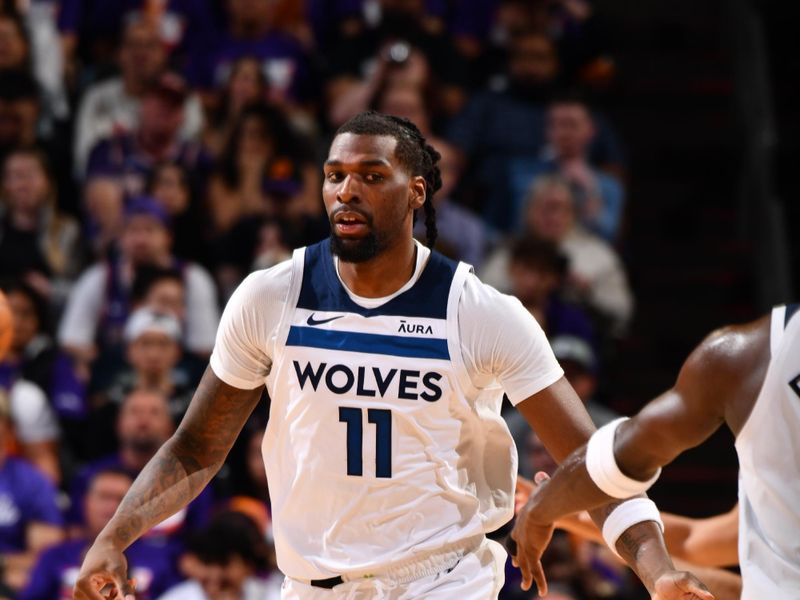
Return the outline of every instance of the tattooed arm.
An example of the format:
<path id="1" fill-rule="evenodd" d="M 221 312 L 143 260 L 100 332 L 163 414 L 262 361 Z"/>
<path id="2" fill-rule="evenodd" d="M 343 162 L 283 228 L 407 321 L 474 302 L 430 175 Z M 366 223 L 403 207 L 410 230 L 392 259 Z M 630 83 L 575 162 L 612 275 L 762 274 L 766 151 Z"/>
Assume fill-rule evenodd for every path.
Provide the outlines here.
<path id="1" fill-rule="evenodd" d="M 208 367 L 187 412 L 178 429 L 144 468 L 123 500 L 116 513 L 100 534 L 86 555 L 74 592 L 75 600 L 103 600 L 100 590 L 106 587 L 117 588 L 117 598 L 133 596 L 132 587 L 127 580 L 127 564 L 122 553 L 130 544 L 154 526 L 183 508 L 200 493 L 220 468 L 244 424 L 259 400 L 263 388 L 241 390 L 225 384 Z"/>

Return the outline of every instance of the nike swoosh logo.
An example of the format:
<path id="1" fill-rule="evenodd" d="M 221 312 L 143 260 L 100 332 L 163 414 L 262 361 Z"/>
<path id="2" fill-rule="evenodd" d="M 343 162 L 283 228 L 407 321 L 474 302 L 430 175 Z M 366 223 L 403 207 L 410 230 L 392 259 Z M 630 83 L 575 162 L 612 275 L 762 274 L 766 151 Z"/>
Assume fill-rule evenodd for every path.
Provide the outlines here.
<path id="1" fill-rule="evenodd" d="M 307 322 L 308 326 L 314 326 L 321 325 L 341 318 L 345 315 L 341 315 L 330 318 L 318 320 L 314 318 L 314 313 L 308 317 Z"/>

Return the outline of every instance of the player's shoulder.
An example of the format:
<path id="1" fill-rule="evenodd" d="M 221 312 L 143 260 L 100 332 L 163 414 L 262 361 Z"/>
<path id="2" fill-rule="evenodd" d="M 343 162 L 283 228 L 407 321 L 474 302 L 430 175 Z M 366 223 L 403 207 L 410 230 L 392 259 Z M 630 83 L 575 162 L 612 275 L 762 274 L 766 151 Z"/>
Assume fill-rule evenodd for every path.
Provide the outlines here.
<path id="1" fill-rule="evenodd" d="M 467 276 L 464 283 L 464 292 L 461 299 L 461 306 L 476 310 L 482 311 L 489 310 L 493 312 L 501 311 L 511 305 L 518 305 L 519 302 L 516 297 L 501 292 L 491 285 L 483 282 L 474 272 L 470 272 Z"/>
<path id="2" fill-rule="evenodd" d="M 752 372 L 766 366 L 770 356 L 770 315 L 766 315 L 748 323 L 726 325 L 712 331 L 694 350 L 684 365 L 684 371 L 695 374 L 705 382 L 716 379 L 735 383 Z"/>
<path id="3" fill-rule="evenodd" d="M 465 280 L 463 291 L 460 298 L 458 312 L 460 323 L 471 323 L 471 327 L 479 326 L 492 327 L 499 323 L 508 324 L 519 323 L 520 319 L 527 320 L 532 318 L 530 314 L 522 305 L 516 297 L 503 293 L 487 283 L 482 282 L 476 274 L 470 273 Z"/>

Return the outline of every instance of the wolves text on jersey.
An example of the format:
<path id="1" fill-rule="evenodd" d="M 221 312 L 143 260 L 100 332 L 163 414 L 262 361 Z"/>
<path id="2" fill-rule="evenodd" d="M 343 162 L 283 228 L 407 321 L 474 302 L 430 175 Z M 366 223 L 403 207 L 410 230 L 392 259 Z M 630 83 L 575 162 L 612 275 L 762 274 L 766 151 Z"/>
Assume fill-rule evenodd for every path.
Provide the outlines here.
<path id="1" fill-rule="evenodd" d="M 434 402 L 442 398 L 442 388 L 438 383 L 443 378 L 442 374 L 435 371 L 421 372 L 422 371 L 392 368 L 388 369 L 360 366 L 354 370 L 346 365 L 322 363 L 314 365 L 307 363 L 302 367 L 298 361 L 292 361 L 301 390 L 308 384 L 316 391 L 321 383 L 331 392 L 338 395 L 355 393 L 356 396 L 385 398 L 391 389 L 391 395 L 403 400 L 416 400 L 420 398 L 428 402 Z"/>

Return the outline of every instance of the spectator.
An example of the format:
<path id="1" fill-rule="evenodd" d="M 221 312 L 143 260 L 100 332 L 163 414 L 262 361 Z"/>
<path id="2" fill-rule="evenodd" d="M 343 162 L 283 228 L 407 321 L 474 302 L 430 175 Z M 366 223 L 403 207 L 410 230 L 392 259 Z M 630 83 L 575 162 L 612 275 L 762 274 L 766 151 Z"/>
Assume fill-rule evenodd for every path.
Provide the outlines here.
<path id="1" fill-rule="evenodd" d="M 177 260 L 170 252 L 171 241 L 168 216 L 160 204 L 149 198 L 137 198 L 129 204 L 118 257 L 97 263 L 82 274 L 75 285 L 59 327 L 58 342 L 79 361 L 85 377 L 88 367 L 97 355 L 97 348 L 119 348 L 122 340 L 122 330 L 129 314 L 130 291 L 138 268 L 145 266 L 176 267 L 183 275 L 186 293 L 185 345 L 187 350 L 202 356 L 208 355 L 213 347 L 219 314 L 213 282 L 205 270 L 198 265 Z"/>
<path id="2" fill-rule="evenodd" d="M 279 221 L 273 220 L 267 220 L 262 223 L 258 233 L 258 241 L 250 271 L 270 268 L 285 260 L 291 259 L 291 248 L 286 239 L 284 232 L 285 229 Z"/>
<path id="3" fill-rule="evenodd" d="M 379 112 L 409 119 L 417 126 L 441 156 L 438 164 L 442 179 L 442 187 L 434 197 L 438 233 L 437 248 L 445 254 L 458 260 L 462 260 L 476 267 L 482 262 L 487 246 L 487 238 L 484 225 L 477 216 L 453 201 L 453 194 L 457 188 L 462 170 L 462 158 L 459 152 L 445 140 L 435 137 L 431 130 L 431 116 L 422 91 L 417 87 L 405 85 L 396 85 L 385 88 L 378 96 L 376 107 Z M 415 225 L 415 236 L 422 239 L 425 234 L 424 219 L 418 219 Z"/>
<path id="4" fill-rule="evenodd" d="M 63 52 L 57 28 L 57 16 L 59 8 L 59 0 L 37 0 L 33 1 L 16 1 L 16 7 L 24 21 L 29 36 L 32 58 L 31 71 L 42 88 L 46 115 L 52 119 L 65 120 L 69 117 L 69 105 L 64 82 L 64 67 Z"/>
<path id="5" fill-rule="evenodd" d="M 15 11 L 2 11 L 0 15 L 0 71 L 21 69 L 30 72 L 31 66 L 31 54 L 30 43 L 24 23 Z"/>
<path id="6" fill-rule="evenodd" d="M 477 187 L 476 196 L 480 198 L 482 212 L 489 225 L 504 231 L 512 230 L 514 226 L 514 214 L 509 204 L 506 177 L 507 161 L 516 156 L 538 155 L 544 143 L 544 107 L 558 78 L 559 66 L 556 48 L 546 35 L 532 32 L 517 35 L 511 44 L 507 64 L 508 81 L 500 91 L 479 92 L 472 97 L 466 107 L 452 122 L 448 132 L 449 141 L 465 153 L 469 164 L 468 169 L 475 170 L 471 183 Z"/>
<path id="7" fill-rule="evenodd" d="M 565 376 L 584 404 L 596 427 L 600 427 L 621 416 L 595 400 L 595 393 L 598 385 L 597 374 L 598 365 L 594 350 L 584 339 L 569 335 L 562 335 L 551 339 L 551 346 L 555 355 L 565 372 Z"/>
<path id="8" fill-rule="evenodd" d="M 147 309 L 158 314 L 169 315 L 177 319 L 181 330 L 185 332 L 187 310 L 186 303 L 186 285 L 183 273 L 177 268 L 141 267 L 137 271 L 131 290 L 131 307 L 133 311 Z M 192 389 L 198 384 L 207 365 L 206 356 L 200 357 L 191 353 L 184 352 L 185 336 L 180 339 L 182 360 L 178 363 L 175 383 Z"/>
<path id="9" fill-rule="evenodd" d="M 0 70 L 0 163 L 11 151 L 21 148 L 39 147 L 46 154 L 53 171 L 59 192 L 59 208 L 72 213 L 77 213 L 77 209 L 68 156 L 70 149 L 65 137 L 53 136 L 49 138 L 42 136 L 39 126 L 41 121 L 41 101 L 39 87 L 31 75 L 24 69 Z"/>
<path id="10" fill-rule="evenodd" d="M 363 11 L 363 2 L 359 0 L 346 0 L 331 2 L 327 0 L 305 0 L 306 19 L 312 30 L 316 47 L 320 53 L 325 54 L 338 42 L 361 30 L 364 26 Z"/>
<path id="11" fill-rule="evenodd" d="M 442 186 L 433 199 L 436 212 L 436 223 L 438 232 L 437 248 L 452 258 L 466 262 L 477 268 L 483 263 L 488 247 L 488 239 L 485 226 L 478 216 L 452 199 L 452 195 L 456 188 L 462 171 L 461 156 L 451 145 L 443 141 L 435 141 L 435 146 L 441 156 L 438 164 L 441 174 Z M 424 219 L 418 217 L 415 226 L 414 233 L 417 238 L 424 239 L 425 233 Z"/>
<path id="12" fill-rule="evenodd" d="M 574 0 L 554 2 L 532 2 L 528 0 L 503 0 L 500 5 L 495 22 L 494 38 L 501 40 L 507 40 L 528 29 L 546 32 L 557 43 L 558 53 L 567 81 L 591 85 L 606 85 L 614 75 L 614 64 L 605 53 L 605 33 L 596 15 L 596 11 L 589 0 Z"/>
<path id="13" fill-rule="evenodd" d="M 37 140 L 37 130 L 39 91 L 36 83 L 30 75 L 23 70 L 2 70 L 0 74 L 0 159 L 4 159 L 9 152 L 21 146 L 29 147 L 35 144 Z"/>
<path id="14" fill-rule="evenodd" d="M 206 529 L 197 533 L 191 541 L 183 561 L 184 569 L 191 578 L 168 591 L 160 600 L 222 600 L 233 598 L 240 600 L 279 600 L 281 596 L 280 587 L 281 576 L 265 579 L 261 576 L 270 568 L 270 551 L 260 531 L 250 517 L 233 511 L 222 513 L 215 517 Z"/>
<path id="15" fill-rule="evenodd" d="M 438 0 L 426 0 L 427 19 L 432 29 L 446 29 L 452 36 L 454 45 L 462 56 L 468 59 L 478 58 L 485 50 L 485 44 L 489 36 L 494 19 L 499 7 L 499 0 L 474 0 L 470 2 L 461 2 L 451 3 Z"/>
<path id="16" fill-rule="evenodd" d="M 595 425 L 599 427 L 619 417 L 619 415 L 593 398 L 598 385 L 597 372 L 598 365 L 595 353 L 591 345 L 582 338 L 570 335 L 560 335 L 549 339 L 555 355 L 565 372 L 565 376 L 585 405 Z M 557 465 L 542 444 L 538 437 L 515 410 L 504 415 L 517 447 L 519 459 L 519 474 L 531 479 L 537 471 L 553 472 Z"/>
<path id="17" fill-rule="evenodd" d="M 111 258 L 118 250 L 116 245 L 123 231 L 124 219 L 124 193 L 121 182 L 112 176 L 100 175 L 90 178 L 83 187 L 85 220 L 84 227 L 85 238 L 92 254 L 93 258 L 101 260 Z"/>
<path id="18" fill-rule="evenodd" d="M 229 506 L 233 506 L 238 499 L 245 499 L 258 503 L 260 507 L 259 512 L 268 519 L 264 521 L 260 516 L 256 521 L 263 522 L 265 535 L 271 538 L 271 524 L 269 520 L 270 511 L 269 507 L 270 501 L 267 477 L 262 455 L 262 448 L 268 413 L 266 394 L 245 424 L 241 433 L 229 456 L 228 462 L 230 478 L 225 483 L 229 487 L 225 490 L 230 497 Z"/>
<path id="19" fill-rule="evenodd" d="M 507 78 L 499 82 L 494 89 L 475 94 L 462 112 L 451 122 L 447 138 L 467 155 L 467 172 L 474 173 L 467 183 L 475 192 L 470 203 L 481 207 L 484 217 L 491 226 L 502 231 L 517 230 L 519 213 L 513 203 L 509 182 L 508 163 L 515 158 L 539 157 L 545 145 L 545 108 L 558 84 L 560 67 L 556 47 L 549 37 L 535 31 L 527 31 L 517 34 L 511 41 L 506 66 Z M 590 155 L 593 164 L 622 166 L 623 161 L 622 151 L 615 134 L 605 119 L 595 114 L 597 133 L 593 140 Z"/>
<path id="20" fill-rule="evenodd" d="M 7 448 L 11 442 L 11 409 L 7 396 L 0 390 L 0 552 L 3 558 L 3 571 L 0 575 L 0 583 L 18 591 L 27 583 L 29 571 L 40 552 L 45 548 L 60 541 L 63 537 L 62 518 L 56 503 L 56 490 L 52 483 L 32 465 L 22 459 L 9 456 Z"/>
<path id="21" fill-rule="evenodd" d="M 309 22 L 309 10 L 308 5 L 311 0 L 275 0 L 274 15 L 274 24 L 276 28 L 291 34 L 310 52 L 316 51 L 316 46 L 312 29 Z"/>
<path id="22" fill-rule="evenodd" d="M 622 335 L 630 319 L 633 308 L 633 300 L 624 268 L 618 256 L 608 243 L 587 231 L 578 224 L 575 204 L 569 183 L 558 176 L 541 176 L 529 193 L 525 217 L 525 235 L 531 235 L 555 243 L 568 259 L 570 267 L 564 290 L 565 296 L 586 306 L 599 318 L 602 332 L 607 332 L 614 336 Z M 509 290 L 509 282 L 505 275 L 509 258 L 508 248 L 500 247 L 487 261 L 481 273 L 482 280 L 502 290 Z"/>
<path id="23" fill-rule="evenodd" d="M 49 548 L 41 554 L 33 569 L 28 585 L 19 595 L 18 600 L 53 600 L 57 598 L 70 598 L 77 574 L 85 552 L 115 512 L 132 483 L 131 475 L 123 470 L 110 468 L 96 472 L 90 480 L 84 502 L 84 513 L 86 517 L 86 533 L 79 538 L 63 542 Z M 173 558 L 167 546 L 140 539 L 133 543 L 126 551 L 130 576 L 136 583 L 136 597 L 141 600 L 153 600 L 178 581 Z"/>
<path id="24" fill-rule="evenodd" d="M 113 56 L 125 24 L 138 21 L 146 21 L 158 31 L 161 42 L 172 54 L 176 63 L 182 63 L 188 50 L 194 51 L 215 32 L 212 3 L 205 0 L 166 0 L 162 1 L 136 0 L 60 0 L 58 23 L 62 38 L 68 72 L 74 69 L 79 58 L 88 66 L 90 76 L 92 67 L 102 71 Z"/>
<path id="25" fill-rule="evenodd" d="M 50 390 L 53 347 L 53 342 L 47 332 L 47 324 L 49 320 L 47 300 L 31 286 L 21 281 L 11 281 L 3 290 L 12 313 L 14 330 L 11 345 L 0 363 L 0 370 L 3 374 L 0 379 L 7 381 L 22 378 L 32 382 L 44 390 Z"/>
<path id="26" fill-rule="evenodd" d="M 467 78 L 466 65 L 445 33 L 427 30 L 425 21 L 424 2 L 420 0 L 380 0 L 380 20 L 374 28 L 359 27 L 355 33 L 343 38 L 331 48 L 331 74 L 327 89 L 329 122 L 335 127 L 369 107 L 383 86 L 403 85 L 431 90 L 435 95 L 436 114 L 450 116 L 460 111 L 464 103 Z"/>
<path id="27" fill-rule="evenodd" d="M 196 192 L 191 185 L 190 176 L 185 167 L 175 162 L 162 162 L 153 169 L 146 186 L 146 192 L 164 208 L 170 219 L 173 242 L 172 246 L 174 254 L 180 259 L 202 261 L 205 257 L 205 250 L 200 232 L 203 226 L 204 216 L 195 198 Z"/>
<path id="28" fill-rule="evenodd" d="M 522 238 L 512 243 L 509 270 L 511 291 L 534 317 L 551 340 L 556 336 L 569 335 L 575 336 L 589 344 L 594 343 L 594 335 L 590 319 L 580 307 L 564 300 L 561 296 L 562 285 L 568 271 L 568 261 L 553 242 L 541 241 L 534 238 Z"/>
<path id="29" fill-rule="evenodd" d="M 8 414 L 14 429 L 16 447 L 21 455 L 52 481 L 58 483 L 61 478 L 59 455 L 59 444 L 60 432 L 57 419 L 44 391 L 37 385 L 19 377 L 15 365 L 3 362 L 0 366 L 0 394 L 8 404 Z"/>
<path id="30" fill-rule="evenodd" d="M 313 90 L 311 83 L 311 65 L 303 45 L 290 34 L 280 30 L 275 25 L 275 2 L 271 0 L 225 0 L 224 4 L 227 15 L 227 29 L 213 42 L 194 56 L 189 68 L 193 85 L 205 91 L 223 87 L 236 60 L 244 56 L 254 57 L 260 62 L 262 71 L 266 77 L 272 100 L 288 107 L 302 105 L 312 100 Z"/>
<path id="31" fill-rule="evenodd" d="M 137 128 L 139 121 L 140 101 L 149 90 L 153 80 L 164 70 L 167 64 L 167 49 L 162 42 L 154 25 L 146 21 L 139 20 L 129 22 L 124 28 L 118 59 L 120 75 L 92 85 L 86 91 L 79 107 L 74 136 L 75 173 L 79 176 L 85 173 L 90 152 L 96 144 L 104 138 L 131 132 Z M 184 101 L 183 110 L 184 118 L 180 133 L 186 140 L 198 136 L 202 128 L 202 111 L 198 97 L 189 94 Z"/>
<path id="32" fill-rule="evenodd" d="M 323 220 L 320 193 L 321 186 L 319 168 L 297 134 L 293 132 L 285 118 L 277 109 L 263 105 L 253 105 L 243 111 L 209 185 L 208 199 L 212 225 L 211 236 L 216 277 L 224 290 L 241 280 L 253 259 L 257 232 L 263 217 L 278 218 L 291 222 L 295 231 L 314 230 L 314 225 Z M 232 273 L 222 275 L 223 268 L 234 269 Z"/>
<path id="33" fill-rule="evenodd" d="M 15 282 L 4 288 L 14 319 L 14 333 L 10 349 L 0 364 L 0 387 L 10 390 L 17 404 L 28 409 L 19 413 L 28 415 L 31 425 L 19 424 L 19 430 L 28 441 L 23 447 L 29 458 L 56 480 L 59 470 L 55 444 L 58 434 L 50 413 L 51 406 L 60 422 L 62 444 L 59 449 L 64 464 L 82 449 L 85 434 L 83 423 L 87 411 L 83 386 L 73 378 L 70 360 L 57 349 L 50 333 L 48 305 L 46 299 L 34 288 L 23 282 Z M 28 428 L 37 433 L 25 433 Z M 17 394 L 22 394 L 22 399 L 17 399 Z"/>
<path id="34" fill-rule="evenodd" d="M 259 60 L 256 56 L 245 55 L 235 60 L 216 101 L 216 105 L 212 110 L 212 117 L 208 120 L 203 136 L 204 145 L 215 158 L 221 155 L 228 139 L 229 139 L 243 109 L 249 105 L 265 100 L 267 96 L 267 80 Z"/>
<path id="35" fill-rule="evenodd" d="M 180 132 L 185 124 L 185 108 L 189 91 L 184 80 L 175 72 L 165 71 L 154 80 L 141 97 L 138 124 L 131 132 L 119 132 L 97 143 L 90 153 L 86 172 L 88 177 L 99 175 L 114 175 L 124 183 L 125 192 L 130 196 L 141 195 L 144 191 L 146 182 L 156 164 L 166 161 L 175 162 L 185 167 L 189 172 L 196 173 L 198 187 L 202 186 L 202 175 L 211 163 L 199 142 L 181 139 Z"/>
<path id="36" fill-rule="evenodd" d="M 73 277 L 80 270 L 79 228 L 73 220 L 59 212 L 57 206 L 57 186 L 44 153 L 35 149 L 21 149 L 10 152 L 3 164 L 0 215 L 0 272 L 3 277 L 23 277 L 41 293 L 57 306 L 63 302 Z"/>
<path id="37" fill-rule="evenodd" d="M 185 328 L 186 310 L 186 294 L 184 277 L 179 269 L 155 267 L 141 267 L 137 271 L 131 291 L 131 304 L 134 310 L 142 308 L 147 308 L 161 314 L 168 314 L 178 319 L 181 328 Z"/>
<path id="38" fill-rule="evenodd" d="M 120 407 L 116 425 L 119 448 L 116 452 L 91 462 L 73 478 L 70 493 L 71 506 L 67 516 L 69 524 L 74 528 L 81 529 L 87 526 L 84 500 L 90 482 L 99 471 L 110 469 L 121 469 L 134 478 L 167 440 L 174 430 L 174 424 L 170 416 L 167 398 L 157 391 L 135 390 L 126 397 Z M 206 488 L 188 507 L 162 523 L 147 534 L 146 539 L 179 544 L 188 532 L 203 526 L 208 518 L 214 500 L 210 488 Z M 99 437 L 104 431 L 96 430 Z"/>
<path id="39" fill-rule="evenodd" d="M 107 389 L 103 390 L 93 398 L 92 405 L 96 411 L 108 408 L 111 416 L 104 428 L 108 430 L 113 428 L 114 416 L 125 397 L 136 389 L 155 391 L 167 397 L 172 420 L 177 423 L 182 419 L 194 392 L 195 382 L 186 368 L 180 368 L 182 329 L 178 317 L 169 313 L 161 313 L 144 306 L 134 311 L 129 318 L 125 328 L 125 350 L 126 364 L 118 372 Z M 92 423 L 97 427 L 98 423 L 95 418 Z"/>
<path id="40" fill-rule="evenodd" d="M 576 96 L 566 96 L 551 103 L 547 112 L 546 134 L 548 145 L 547 158 L 512 158 L 509 168 L 517 215 L 522 213 L 520 209 L 526 192 L 539 175 L 546 173 L 558 173 L 571 184 L 577 203 L 580 223 L 586 228 L 610 242 L 617 238 L 623 214 L 624 204 L 624 188 L 617 178 L 594 167 L 589 160 L 589 149 L 596 132 L 591 111 L 584 101 Z"/>

